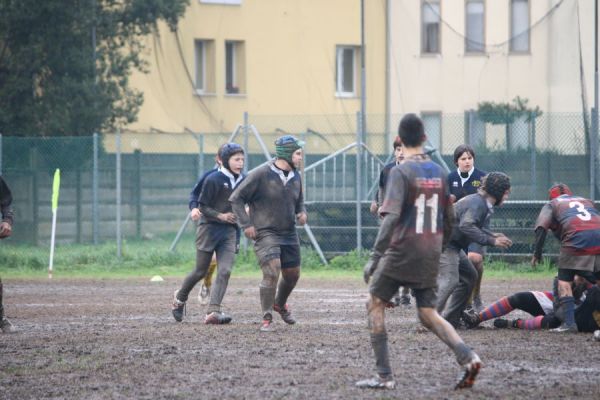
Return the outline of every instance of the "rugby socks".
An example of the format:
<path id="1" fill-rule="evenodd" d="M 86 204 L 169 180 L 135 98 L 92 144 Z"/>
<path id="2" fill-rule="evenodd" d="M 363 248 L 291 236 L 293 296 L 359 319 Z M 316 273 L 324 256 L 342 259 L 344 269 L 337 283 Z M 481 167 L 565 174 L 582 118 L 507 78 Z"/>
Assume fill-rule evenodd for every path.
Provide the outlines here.
<path id="1" fill-rule="evenodd" d="M 481 322 L 500 317 L 509 313 L 514 309 L 511 305 L 507 297 L 502 297 L 502 298 L 486 307 L 484 310 L 479 313 L 479 317 Z"/>
<path id="2" fill-rule="evenodd" d="M 576 325 L 574 317 L 574 296 L 564 296 L 559 298 L 559 307 L 561 312 L 556 312 L 556 315 L 563 318 L 563 323 L 567 326 L 574 326 Z"/>
<path id="3" fill-rule="evenodd" d="M 207 274 L 204 278 L 204 284 L 207 288 L 211 288 L 213 275 L 217 267 L 217 263 L 214 259 L 210 262 Z"/>
<path id="4" fill-rule="evenodd" d="M 275 304 L 281 307 L 284 307 L 286 303 L 289 296 L 295 287 L 299 277 L 298 274 L 290 274 L 293 276 L 287 276 L 286 272 L 282 270 L 282 276 L 278 283 L 278 287 L 275 300 Z"/>
<path id="5" fill-rule="evenodd" d="M 388 347 L 387 332 L 381 333 L 371 333 L 370 335 L 371 343 L 374 353 L 376 361 L 376 366 L 377 372 L 380 377 L 386 377 L 392 375 L 389 358 L 389 351 Z"/>
<path id="6" fill-rule="evenodd" d="M 270 314 L 272 318 L 275 293 L 276 289 L 273 287 L 266 287 L 260 286 L 260 295 L 261 305 L 263 316 Z"/>
<path id="7" fill-rule="evenodd" d="M 464 365 L 468 363 L 472 358 L 473 351 L 464 342 L 460 342 L 455 346 L 451 349 L 454 351 L 457 361 L 460 365 Z"/>
<path id="8" fill-rule="evenodd" d="M 527 320 L 520 319 L 514 320 L 515 327 L 519 329 L 530 330 L 538 330 L 542 329 L 542 323 L 545 316 L 538 316 L 531 319 L 525 319 Z"/>

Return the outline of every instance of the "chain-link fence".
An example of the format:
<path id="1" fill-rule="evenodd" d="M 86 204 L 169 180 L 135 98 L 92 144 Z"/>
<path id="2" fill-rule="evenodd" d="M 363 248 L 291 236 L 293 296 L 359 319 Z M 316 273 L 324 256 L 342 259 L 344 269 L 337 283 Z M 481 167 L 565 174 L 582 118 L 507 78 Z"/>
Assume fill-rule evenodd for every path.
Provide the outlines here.
<path id="1" fill-rule="evenodd" d="M 53 171 L 60 167 L 62 175 L 57 236 L 59 242 L 98 242 L 115 239 L 118 235 L 127 238 L 140 238 L 158 235 L 176 235 L 186 220 L 189 194 L 199 175 L 214 165 L 214 155 L 219 145 L 231 139 L 247 148 L 247 168 L 251 169 L 263 163 L 274 152 L 274 139 L 283 134 L 294 134 L 306 141 L 304 171 L 305 196 L 311 229 L 321 249 L 328 254 L 347 252 L 359 246 L 370 249 L 376 236 L 379 221 L 368 212 L 382 167 L 391 159 L 392 143 L 400 116 L 366 115 L 364 135 L 357 114 L 325 116 L 241 116 L 239 125 L 230 132 L 206 133 L 137 133 L 129 132 L 81 137 L 37 138 L 1 137 L 0 167 L 13 192 L 16 217 L 13 242 L 44 243 L 49 241 L 51 226 L 51 195 Z M 589 148 L 596 148 L 587 122 L 581 114 L 545 114 L 517 119 L 509 123 L 499 118 L 486 122 L 474 111 L 461 115 L 423 114 L 429 141 L 435 150 L 434 159 L 453 170 L 452 152 L 457 145 L 469 142 L 476 150 L 476 166 L 485 171 L 503 171 L 512 177 L 511 201 L 496 211 L 492 221 L 493 228 L 512 236 L 515 243 L 509 254 L 527 255 L 531 252 L 532 226 L 550 185 L 556 181 L 564 181 L 578 194 L 596 199 L 597 156 Z M 300 230 L 304 242 L 311 245 L 305 231 Z"/>

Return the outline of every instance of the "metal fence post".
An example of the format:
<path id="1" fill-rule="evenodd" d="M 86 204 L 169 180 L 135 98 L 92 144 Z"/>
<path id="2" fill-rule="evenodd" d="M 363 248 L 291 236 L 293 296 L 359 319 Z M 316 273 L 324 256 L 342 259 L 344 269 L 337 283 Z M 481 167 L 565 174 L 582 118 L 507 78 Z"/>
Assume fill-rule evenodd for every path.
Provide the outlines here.
<path id="1" fill-rule="evenodd" d="M 97 245 L 99 241 L 99 222 L 98 191 L 98 184 L 99 176 L 98 172 L 99 168 L 98 164 L 99 162 L 98 156 L 99 148 L 99 137 L 98 133 L 93 133 L 93 155 L 92 178 L 92 232 L 93 244 Z"/>
<path id="2" fill-rule="evenodd" d="M 140 149 L 134 149 L 135 167 L 135 180 L 134 197 L 136 201 L 136 235 L 139 240 L 141 238 L 142 224 L 143 219 L 142 214 L 142 176 L 141 172 L 142 166 L 142 153 Z"/>
<path id="3" fill-rule="evenodd" d="M 247 175 L 248 171 L 248 166 L 250 159 L 248 148 L 248 139 L 249 121 L 249 117 L 248 112 L 244 112 L 243 117 L 243 132 L 244 136 L 243 140 L 243 144 L 245 155 L 245 160 L 243 170 L 244 175 Z M 241 236 L 241 246 L 245 253 L 248 249 L 248 240 L 243 233 Z"/>
<path id="4" fill-rule="evenodd" d="M 356 230 L 357 250 L 360 254 L 362 250 L 362 236 L 361 203 L 362 187 L 361 166 L 360 164 L 362 160 L 362 142 L 361 138 L 362 134 L 362 124 L 363 122 L 361 113 L 357 111 L 357 125 L 356 140 L 357 144 L 356 151 L 356 179 L 355 183 L 356 187 Z"/>
<path id="5" fill-rule="evenodd" d="M 534 113 L 530 113 L 530 139 L 531 161 L 531 178 L 530 193 L 530 197 L 533 201 L 536 197 L 537 189 L 537 161 L 536 138 L 536 118 Z"/>
<path id="6" fill-rule="evenodd" d="M 117 129 L 117 133 L 115 139 L 115 145 L 116 167 L 115 175 L 116 181 L 116 230 L 117 252 L 117 259 L 121 261 L 122 251 L 121 213 L 121 201 L 122 203 L 121 194 L 121 136 L 120 129 Z"/>

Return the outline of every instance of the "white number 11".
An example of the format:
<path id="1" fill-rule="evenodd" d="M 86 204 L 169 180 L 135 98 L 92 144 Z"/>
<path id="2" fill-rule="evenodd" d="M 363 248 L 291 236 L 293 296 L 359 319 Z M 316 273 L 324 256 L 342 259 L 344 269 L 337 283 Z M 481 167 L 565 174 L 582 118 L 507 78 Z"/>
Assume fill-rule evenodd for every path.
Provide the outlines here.
<path id="1" fill-rule="evenodd" d="M 434 233 L 437 231 L 437 223 L 438 201 L 438 195 L 436 192 L 432 197 L 426 200 L 425 198 L 425 194 L 420 194 L 417 198 L 415 202 L 415 207 L 417 207 L 416 226 L 416 234 L 423 234 L 423 229 L 426 207 L 431 210 L 430 218 L 431 222 L 431 232 Z"/>

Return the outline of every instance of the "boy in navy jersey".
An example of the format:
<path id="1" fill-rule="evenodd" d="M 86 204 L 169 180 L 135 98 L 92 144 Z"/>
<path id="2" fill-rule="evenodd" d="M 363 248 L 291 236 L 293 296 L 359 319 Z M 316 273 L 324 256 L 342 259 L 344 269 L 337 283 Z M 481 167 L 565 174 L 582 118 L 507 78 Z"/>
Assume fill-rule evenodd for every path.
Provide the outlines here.
<path id="1" fill-rule="evenodd" d="M 371 344 L 375 355 L 377 374 L 375 378 L 360 381 L 355 384 L 362 388 L 394 388 L 395 384 L 389 360 L 388 343 L 384 321 L 386 305 L 401 285 L 413 289 L 420 321 L 454 351 L 457 361 L 464 369 L 464 374 L 457 384 L 456 389 L 472 386 L 481 367 L 481 360 L 462 340 L 453 327 L 436 312 L 436 282 L 443 242 L 452 228 L 453 213 L 448 190 L 445 172 L 423 152 L 423 143 L 426 138 L 422 121 L 415 114 L 407 114 L 402 118 L 398 132 L 404 147 L 404 161 L 390 171 L 386 195 L 380 212 L 384 218 L 376 240 L 371 258 L 364 268 L 364 279 L 368 282 L 372 274 L 368 312 Z"/>
<path id="2" fill-rule="evenodd" d="M 244 161 L 244 152 L 240 145 L 233 143 L 229 143 L 221 147 L 219 156 L 223 164 L 218 171 L 208 175 L 203 183 L 199 201 L 199 205 L 201 214 L 196 243 L 196 269 L 186 277 L 180 289 L 175 292 L 172 310 L 173 316 L 177 322 L 182 321 L 186 302 L 190 292 L 197 283 L 206 276 L 213 254 L 216 253 L 218 268 L 216 281 L 210 297 L 210 302 L 205 319 L 205 324 L 225 324 L 231 322 L 231 317 L 221 311 L 221 303 L 226 290 L 237 250 L 238 227 L 228 199 L 235 188 L 243 179 L 242 172 Z"/>

